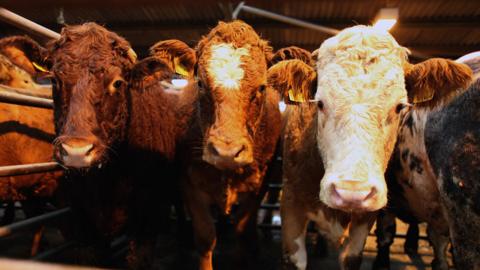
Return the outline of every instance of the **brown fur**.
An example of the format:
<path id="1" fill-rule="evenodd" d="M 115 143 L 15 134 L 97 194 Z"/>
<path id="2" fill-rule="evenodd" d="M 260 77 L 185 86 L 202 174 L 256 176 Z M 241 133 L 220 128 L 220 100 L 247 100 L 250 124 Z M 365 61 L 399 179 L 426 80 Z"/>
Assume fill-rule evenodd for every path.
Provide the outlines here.
<path id="1" fill-rule="evenodd" d="M 308 100 L 313 98 L 313 93 L 311 93 L 317 89 L 312 89 L 315 83 L 317 75 L 314 69 L 301 60 L 292 60 L 282 61 L 268 69 L 268 80 L 271 87 L 278 90 L 285 89 L 292 90 L 296 95 L 300 94 Z M 291 103 L 289 98 L 288 91 L 279 91 L 283 96 L 286 103 Z"/>
<path id="2" fill-rule="evenodd" d="M 215 229 L 209 207 L 214 204 L 228 214 L 233 203 L 240 201 L 240 206 L 236 216 L 237 224 L 236 230 L 240 237 L 240 245 L 254 245 L 256 213 L 259 202 L 258 194 L 270 160 L 273 155 L 280 130 L 280 114 L 278 108 L 279 96 L 274 90 L 266 86 L 266 78 L 267 64 L 271 58 L 271 48 L 266 41 L 262 40 L 249 25 L 239 20 L 229 23 L 220 22 L 208 35 L 203 37 L 196 48 L 198 61 L 198 75 L 200 94 L 197 106 L 199 108 L 194 129 L 200 128 L 201 134 L 193 132 L 191 136 L 194 149 L 188 151 L 186 158 L 191 158 L 193 152 L 200 150 L 204 152 L 208 150 L 208 142 L 232 144 L 243 140 L 252 152 L 253 162 L 241 165 L 236 168 L 218 168 L 208 163 L 200 162 L 196 155 L 188 163 L 183 184 L 183 192 L 187 207 L 192 217 L 197 249 L 200 254 L 200 269 L 212 269 L 212 254 L 216 240 Z M 224 43 L 231 44 L 235 48 L 249 48 L 249 55 L 242 58 L 245 75 L 241 82 L 241 88 L 233 90 L 223 89 L 213 85 L 211 75 L 207 73 L 208 62 L 211 56 L 209 47 Z M 204 140 L 200 148 L 195 148 L 199 140 Z M 250 261 L 244 257 L 242 262 Z"/>
<path id="3" fill-rule="evenodd" d="M 188 112 L 194 106 L 185 104 L 195 98 L 195 87 L 177 94 L 168 94 L 158 82 L 173 77 L 171 56 L 162 59 L 153 57 L 133 64 L 129 53 L 131 49 L 127 41 L 93 22 L 77 26 L 70 26 L 63 29 L 61 38 L 50 45 L 50 56 L 56 87 L 56 91 L 54 96 L 57 138 L 56 143 L 56 157 L 63 162 L 62 157 L 61 144 L 67 142 L 74 144 L 85 141 L 95 145 L 95 158 L 87 168 L 79 170 L 70 169 L 67 176 L 73 180 L 67 183 L 65 190 L 75 211 L 79 213 L 74 224 L 87 243 L 92 244 L 110 240 L 113 236 L 127 229 L 133 238 L 127 259 L 130 267 L 135 268 L 149 267 L 152 257 L 155 234 L 163 217 L 159 212 L 175 191 L 167 185 L 176 183 L 167 180 L 175 174 L 170 162 L 173 158 L 178 137 L 176 133 L 186 129 L 188 118 Z M 117 89 L 112 89 L 112 84 L 120 79 L 124 81 Z M 168 50 L 174 55 L 182 55 L 175 48 Z M 177 112 L 178 107 L 187 109 Z M 99 164 L 103 165 L 101 169 L 96 168 Z"/>
<path id="4" fill-rule="evenodd" d="M 419 64 L 411 65 L 406 69 L 405 79 L 409 97 L 410 100 L 414 100 L 416 96 L 421 98 L 433 94 L 433 99 L 423 102 L 418 103 L 418 105 L 431 108 L 438 104 L 448 103 L 452 98 L 463 92 L 467 85 L 471 82 L 472 76 L 472 71 L 467 65 L 454 62 L 450 60 L 438 58 L 433 58 L 420 63 Z"/>
<path id="5" fill-rule="evenodd" d="M 279 51 L 276 51 L 272 58 L 270 62 L 271 66 L 281 61 L 293 59 L 297 59 L 302 61 L 307 64 L 313 67 L 314 65 L 314 61 L 313 61 L 311 53 L 301 48 L 294 46 L 289 46 L 291 47 L 287 47 L 277 50 Z"/>
<path id="6" fill-rule="evenodd" d="M 0 166 L 25 164 L 51 161 L 53 154 L 51 142 L 53 138 L 53 114 L 51 110 L 10 104 L 0 103 L 0 143 L 1 147 Z M 43 57 L 44 49 L 28 37 L 15 36 L 6 38 L 0 40 L 0 64 L 1 68 L 0 77 L 9 79 L 0 81 L 4 85 L 21 88 L 28 87 L 31 92 L 38 93 L 43 92 L 43 88 L 36 84 L 33 78 L 36 74 L 31 62 L 41 63 Z M 50 197 L 57 188 L 58 173 L 43 173 L 38 174 L 10 177 L 1 177 L 0 182 L 0 201 L 33 199 L 35 197 Z"/>

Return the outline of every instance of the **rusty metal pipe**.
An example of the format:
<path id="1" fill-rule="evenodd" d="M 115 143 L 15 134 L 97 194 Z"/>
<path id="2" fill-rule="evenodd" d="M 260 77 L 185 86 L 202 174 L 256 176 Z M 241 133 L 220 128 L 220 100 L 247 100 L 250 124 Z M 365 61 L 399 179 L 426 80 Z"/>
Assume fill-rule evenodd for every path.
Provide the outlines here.
<path id="1" fill-rule="evenodd" d="M 56 162 L 47 162 L 43 163 L 37 163 L 17 165 L 4 166 L 0 166 L 0 177 L 21 175 L 37 173 L 48 172 L 57 170 L 61 170 L 61 166 Z"/>
<path id="2" fill-rule="evenodd" d="M 67 207 L 41 215 L 27 219 L 17 222 L 4 226 L 0 227 L 0 237 L 4 237 L 9 235 L 15 232 L 30 228 L 31 227 L 36 225 L 43 224 L 52 220 L 63 216 L 69 213 L 72 210 L 68 207 Z"/>
<path id="3" fill-rule="evenodd" d="M 1 84 L 0 85 L 0 91 L 4 91 L 8 92 L 15 93 L 27 96 L 42 98 L 48 99 L 52 99 L 52 89 L 51 85 L 42 85 L 41 89 L 34 90 L 30 89 L 16 88 Z"/>
<path id="4" fill-rule="evenodd" d="M 15 26 L 28 32 L 46 37 L 52 39 L 60 39 L 60 34 L 25 18 L 10 11 L 4 8 L 0 7 L 0 20 Z"/>
<path id="5" fill-rule="evenodd" d="M 19 105 L 29 106 L 41 108 L 53 109 L 53 100 L 44 98 L 29 96 L 12 92 L 4 91 L 0 91 L 0 102 Z"/>

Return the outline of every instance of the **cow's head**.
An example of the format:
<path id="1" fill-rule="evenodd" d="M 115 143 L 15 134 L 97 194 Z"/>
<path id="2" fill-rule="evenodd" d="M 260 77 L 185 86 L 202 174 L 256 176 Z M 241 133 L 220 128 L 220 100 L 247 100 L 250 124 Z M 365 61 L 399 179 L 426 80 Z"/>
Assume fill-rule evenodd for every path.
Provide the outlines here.
<path id="1" fill-rule="evenodd" d="M 298 59 L 280 62 L 269 69 L 269 83 L 274 88 L 281 91 L 285 99 L 297 102 L 314 102 L 318 105 L 317 118 L 317 147 L 322 157 L 325 173 L 321 182 L 320 200 L 331 207 L 348 211 L 355 210 L 372 211 L 382 208 L 387 203 L 387 190 L 384 175 L 388 162 L 395 144 L 401 115 L 410 107 L 410 102 L 421 99 L 423 92 L 416 86 L 426 80 L 432 89 L 443 88 L 442 73 L 444 69 L 438 68 L 422 69 L 421 65 L 411 65 L 407 63 L 407 50 L 399 45 L 389 33 L 377 31 L 373 27 L 357 26 L 342 31 L 336 36 L 326 40 L 314 54 L 316 62 L 316 70 Z M 408 95 L 405 80 L 411 87 Z M 437 96 L 444 96 L 447 92 L 440 91 Z M 417 76 L 420 69 L 427 73 Z M 432 67 L 437 67 L 443 63 L 436 62 Z M 432 76 L 440 80 L 431 80 Z"/>
<path id="2" fill-rule="evenodd" d="M 36 66 L 40 68 L 40 66 L 44 59 L 46 51 L 40 45 L 31 39 L 25 36 L 14 36 L 6 38 L 0 39 L 0 84 L 2 84 L 17 88 L 21 88 L 35 90 L 42 90 L 46 88 L 36 83 L 35 78 L 38 74 Z"/>
<path id="3" fill-rule="evenodd" d="M 259 125 L 260 116 L 266 100 L 267 64 L 271 57 L 271 48 L 266 41 L 262 40 L 250 26 L 240 20 L 228 23 L 220 22 L 210 33 L 201 40 L 197 47 L 198 64 L 197 71 L 199 88 L 201 93 L 200 102 L 201 123 L 205 138 L 203 150 L 203 160 L 221 169 L 235 169 L 252 163 L 254 159 L 253 138 Z"/>
<path id="4" fill-rule="evenodd" d="M 86 168 L 101 164 L 109 158 L 110 150 L 115 149 L 125 138 L 128 113 L 127 102 L 128 76 L 136 60 L 136 56 L 127 41 L 117 35 L 94 23 L 88 23 L 81 25 L 64 27 L 60 39 L 49 44 L 49 59 L 51 66 L 53 90 L 55 126 L 57 137 L 55 141 L 55 158 L 68 167 L 79 168 Z"/>

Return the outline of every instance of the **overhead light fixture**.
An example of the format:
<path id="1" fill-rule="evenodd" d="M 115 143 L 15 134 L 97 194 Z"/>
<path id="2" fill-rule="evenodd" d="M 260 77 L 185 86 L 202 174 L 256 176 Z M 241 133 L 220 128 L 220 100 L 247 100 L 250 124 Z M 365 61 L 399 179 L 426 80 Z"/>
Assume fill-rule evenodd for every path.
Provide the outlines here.
<path id="1" fill-rule="evenodd" d="M 389 31 L 396 23 L 398 18 L 398 14 L 399 14 L 398 8 L 384 8 L 380 9 L 375 18 L 373 26 L 374 28 L 385 31 Z"/>

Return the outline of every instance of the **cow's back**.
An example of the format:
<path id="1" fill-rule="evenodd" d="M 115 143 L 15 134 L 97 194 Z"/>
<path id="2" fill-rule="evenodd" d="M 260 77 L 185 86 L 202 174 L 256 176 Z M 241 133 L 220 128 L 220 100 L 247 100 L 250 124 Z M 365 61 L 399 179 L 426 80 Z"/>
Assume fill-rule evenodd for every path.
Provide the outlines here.
<path id="1" fill-rule="evenodd" d="M 441 110 L 430 114 L 425 130 L 425 141 L 428 154 L 434 171 L 438 178 L 437 182 L 439 190 L 449 217 L 450 232 L 456 255 L 457 269 L 475 269 L 480 266 L 480 262 L 476 261 L 480 252 L 478 245 L 480 238 L 480 185 L 479 181 L 480 173 L 480 80 L 476 80 L 465 93 L 457 98 Z"/>

